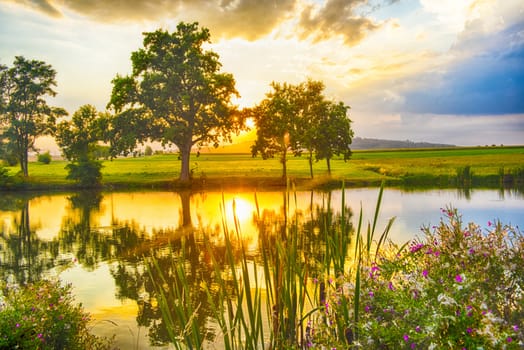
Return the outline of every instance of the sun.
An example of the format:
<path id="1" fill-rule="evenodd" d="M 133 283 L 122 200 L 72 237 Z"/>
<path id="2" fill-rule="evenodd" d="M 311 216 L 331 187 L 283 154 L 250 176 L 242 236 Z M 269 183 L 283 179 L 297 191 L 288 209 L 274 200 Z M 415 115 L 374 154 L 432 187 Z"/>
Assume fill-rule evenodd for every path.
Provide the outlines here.
<path id="1" fill-rule="evenodd" d="M 230 202 L 231 213 L 236 216 L 240 223 L 244 223 L 248 222 L 253 216 L 254 210 L 254 206 L 251 202 L 241 198 L 235 197 Z"/>
<path id="2" fill-rule="evenodd" d="M 254 119 L 252 118 L 247 118 L 245 122 L 246 127 L 250 129 L 250 130 L 255 128 L 256 124 Z"/>

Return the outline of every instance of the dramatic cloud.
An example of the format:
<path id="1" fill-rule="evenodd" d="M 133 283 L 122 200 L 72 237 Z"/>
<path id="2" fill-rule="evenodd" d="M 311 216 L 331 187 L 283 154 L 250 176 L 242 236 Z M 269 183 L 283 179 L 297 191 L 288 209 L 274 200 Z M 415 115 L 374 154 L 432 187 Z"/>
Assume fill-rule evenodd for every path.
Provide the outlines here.
<path id="1" fill-rule="evenodd" d="M 137 0 L 97 0 L 89 1 L 67 0 L 58 1 L 44 0 L 10 0 L 25 5 L 55 17 L 60 16 L 62 11 L 70 10 L 99 22 L 111 22 L 128 23 L 146 21 L 197 21 L 202 25 L 211 29 L 214 37 L 241 37 L 253 40 L 268 34 L 293 12 L 296 0 L 175 0 L 171 1 L 163 0 L 151 0 L 147 1 Z"/>
<path id="2" fill-rule="evenodd" d="M 461 58 L 446 68 L 444 72 L 427 77 L 432 86 L 430 90 L 421 89 L 409 92 L 406 97 L 408 111 L 422 113 L 457 114 L 483 114 L 487 113 L 500 114 L 524 113 L 524 44 L 524 21 L 508 28 L 498 33 L 488 34 L 481 38 L 477 37 L 475 41 L 475 50 L 465 50 L 463 46 L 458 45 L 452 53 Z M 471 46 L 469 41 L 464 45 Z"/>
<path id="3" fill-rule="evenodd" d="M 40 11 L 52 17 L 60 17 L 62 16 L 61 12 L 52 5 L 49 1 L 45 0 L 14 0 L 13 2 L 25 5 L 38 11 Z"/>
<path id="4" fill-rule="evenodd" d="M 366 2 L 365 0 L 328 0 L 323 6 L 319 8 L 313 5 L 307 6 L 303 12 L 300 19 L 300 25 L 303 38 L 311 37 L 317 42 L 323 40 L 339 35 L 343 37 L 346 44 L 351 46 L 356 44 L 362 40 L 368 33 L 379 28 L 380 24 L 375 22 L 370 19 L 363 16 L 358 16 L 356 11 L 359 6 Z"/>

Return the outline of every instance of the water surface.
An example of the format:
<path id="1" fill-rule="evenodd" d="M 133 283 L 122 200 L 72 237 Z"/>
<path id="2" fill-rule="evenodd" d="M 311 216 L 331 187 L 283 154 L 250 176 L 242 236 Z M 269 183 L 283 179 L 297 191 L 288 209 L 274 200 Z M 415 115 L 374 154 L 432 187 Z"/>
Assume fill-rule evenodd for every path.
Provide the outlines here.
<path id="1" fill-rule="evenodd" d="M 290 218 L 296 218 L 303 223 L 314 222 L 319 212 L 341 213 L 343 196 L 355 224 L 361 209 L 366 223 L 373 218 L 379 190 L 374 187 L 323 192 L 307 191 L 294 193 L 278 192 L 137 192 L 46 194 L 2 194 L 0 198 L 0 272 L 3 279 L 13 283 L 23 283 L 53 276 L 73 285 L 76 298 L 96 319 L 94 331 L 99 334 L 117 334 L 117 345 L 122 348 L 146 349 L 153 345 L 162 348 L 168 339 L 155 301 L 155 297 L 143 259 L 154 255 L 167 271 L 170 263 L 168 252 L 180 249 L 180 237 L 190 237 L 191 253 L 187 258 L 191 267 L 190 280 L 198 291 L 198 284 L 210 282 L 213 269 L 204 249 L 204 238 L 218 250 L 223 249 L 223 231 L 236 232 L 254 260 L 258 258 L 259 236 L 261 232 L 275 234 L 284 227 Z M 473 221 L 486 228 L 496 220 L 519 227 L 524 227 L 524 196 L 514 191 L 478 190 L 465 191 L 454 190 L 403 191 L 395 189 L 386 189 L 383 196 L 378 227 L 380 232 L 391 217 L 396 217 L 390 238 L 400 244 L 419 235 L 421 226 L 437 225 L 441 217 L 441 209 L 451 206 L 459 210 L 465 222 Z M 202 331 L 211 341 L 216 334 L 207 312 L 202 312 Z M 310 241 L 311 254 L 321 250 L 322 240 L 312 230 Z M 200 303 L 205 296 L 195 292 L 194 303 Z M 238 220 L 235 226 L 234 211 Z"/>

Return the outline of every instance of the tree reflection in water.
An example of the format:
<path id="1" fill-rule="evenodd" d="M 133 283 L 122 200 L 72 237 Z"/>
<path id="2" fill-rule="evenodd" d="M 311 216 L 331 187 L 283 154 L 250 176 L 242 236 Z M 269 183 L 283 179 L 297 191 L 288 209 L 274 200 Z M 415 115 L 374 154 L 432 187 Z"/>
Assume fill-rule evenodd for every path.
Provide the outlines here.
<path id="1" fill-rule="evenodd" d="M 137 325 L 147 328 L 151 344 L 160 345 L 171 341 L 158 302 L 160 298 L 150 276 L 167 288 L 183 285 L 174 268 L 174 261 L 183 263 L 185 270 L 185 284 L 189 286 L 189 300 L 182 301 L 198 311 L 195 315 L 200 333 L 206 341 L 213 342 L 218 335 L 210 303 L 216 304 L 220 300 L 215 282 L 216 264 L 222 272 L 226 269 L 224 236 L 223 227 L 194 228 L 190 212 L 192 192 L 180 192 L 181 213 L 178 227 L 158 229 L 148 232 L 134 221 L 121 221 L 113 215 L 110 226 L 101 227 L 98 214 L 109 209 L 101 207 L 104 196 L 101 192 L 77 192 L 67 198 L 69 204 L 58 234 L 50 240 L 41 239 L 36 234 L 37 226 L 31 226 L 29 206 L 30 197 L 2 196 L 0 203 L 0 210 L 18 212 L 10 227 L 3 227 L 0 237 L 0 276 L 5 280 L 21 284 L 46 278 L 54 271 L 71 266 L 73 257 L 84 269 L 94 271 L 101 263 L 107 263 L 116 286 L 118 300 L 134 300 L 138 304 Z M 282 193 L 282 204 L 279 210 L 266 210 L 252 215 L 258 237 L 258 251 L 250 252 L 248 258 L 260 265 L 263 258 L 273 255 L 262 254 L 261 249 L 274 248 L 277 242 L 287 240 L 289 222 L 299 225 L 301 257 L 307 262 L 310 275 L 320 274 L 329 248 L 324 235 L 334 226 L 338 215 L 332 212 L 330 194 L 326 194 L 321 205 L 314 205 L 312 192 L 310 207 L 306 210 L 296 210 L 291 214 L 289 202 L 294 200 L 289 193 Z M 246 245 L 241 236 L 231 235 L 234 263 L 238 264 L 242 255 L 242 247 Z M 146 266 L 146 259 L 154 258 L 160 268 L 160 274 L 152 268 L 150 275 Z M 236 297 L 232 280 L 226 283 L 225 290 L 220 290 L 231 298 Z M 182 333 L 184 325 L 176 325 L 175 333 Z M 352 216 L 348 207 L 344 215 Z M 180 301 L 167 300 L 172 305 Z M 232 234 L 236 227 L 228 227 Z"/>

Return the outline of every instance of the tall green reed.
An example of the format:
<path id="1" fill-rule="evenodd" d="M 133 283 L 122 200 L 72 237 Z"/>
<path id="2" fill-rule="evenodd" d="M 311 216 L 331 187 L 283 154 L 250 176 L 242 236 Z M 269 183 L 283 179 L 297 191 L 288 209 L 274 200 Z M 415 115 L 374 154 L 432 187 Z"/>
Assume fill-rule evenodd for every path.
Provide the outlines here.
<path id="1" fill-rule="evenodd" d="M 332 330 L 342 342 L 350 343 L 357 338 L 356 325 L 359 319 L 360 301 L 360 280 L 364 267 L 377 259 L 382 245 L 385 241 L 394 219 L 390 220 L 377 242 L 375 236 L 383 190 L 381 186 L 372 226 L 368 223 L 367 230 L 362 229 L 363 213 L 361 208 L 356 233 L 353 227 L 350 210 L 345 204 L 345 192 L 343 187 L 340 212 L 337 216 L 332 213 L 330 196 L 326 206 L 315 220 L 319 234 L 324 240 L 324 249 L 319 261 L 305 253 L 305 230 L 298 214 L 292 213 L 290 208 L 298 203 L 293 184 L 288 182 L 284 200 L 282 221 L 264 222 L 255 192 L 256 212 L 253 219 L 259 223 L 259 261 L 249 255 L 243 242 L 240 226 L 233 201 L 233 228 L 229 228 L 226 218 L 225 199 L 222 200 L 222 229 L 224 236 L 224 259 L 217 259 L 215 247 L 206 239 L 205 247 L 214 267 L 214 281 L 203 286 L 207 294 L 207 302 L 217 326 L 217 337 L 223 337 L 223 349 L 296 349 L 308 347 L 308 341 L 312 325 L 311 320 L 327 323 L 325 317 L 326 307 L 326 294 L 332 283 L 332 276 L 350 277 L 355 285 L 353 298 L 343 299 Z M 205 345 L 203 337 L 198 332 L 195 314 L 199 312 L 199 306 L 195 307 L 183 301 L 189 300 L 190 286 L 185 276 L 186 265 L 183 252 L 173 262 L 173 268 L 177 275 L 179 283 L 169 287 L 166 280 L 152 281 L 159 296 L 158 303 L 171 340 L 177 349 L 203 349 Z M 150 270 L 154 269 L 162 277 L 159 265 L 153 259 L 147 263 Z M 353 260 L 349 254 L 351 246 L 355 246 Z M 320 270 L 312 268 L 321 264 Z M 321 283 L 310 283 L 314 279 Z"/>

